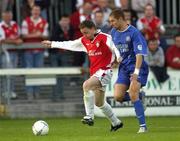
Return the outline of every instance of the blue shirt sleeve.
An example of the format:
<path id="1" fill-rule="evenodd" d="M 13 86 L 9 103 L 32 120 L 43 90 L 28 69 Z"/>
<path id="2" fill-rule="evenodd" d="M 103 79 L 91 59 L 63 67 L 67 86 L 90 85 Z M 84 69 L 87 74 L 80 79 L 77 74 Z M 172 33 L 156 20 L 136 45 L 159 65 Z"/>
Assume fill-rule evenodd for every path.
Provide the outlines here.
<path id="1" fill-rule="evenodd" d="M 135 54 L 140 54 L 146 56 L 147 54 L 147 48 L 148 50 L 147 45 L 147 44 L 145 39 L 139 31 L 135 31 L 132 38 L 133 45 Z"/>

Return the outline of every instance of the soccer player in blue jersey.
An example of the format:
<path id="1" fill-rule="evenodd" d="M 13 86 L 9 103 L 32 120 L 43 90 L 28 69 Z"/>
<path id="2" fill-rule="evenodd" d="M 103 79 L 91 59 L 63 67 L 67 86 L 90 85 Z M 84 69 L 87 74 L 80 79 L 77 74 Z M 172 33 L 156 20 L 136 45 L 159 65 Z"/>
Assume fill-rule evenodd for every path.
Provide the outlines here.
<path id="1" fill-rule="evenodd" d="M 118 49 L 123 59 L 119 66 L 118 75 L 118 77 L 114 87 L 114 99 L 120 102 L 127 101 L 131 100 L 133 102 L 135 110 L 136 115 L 139 122 L 140 127 L 138 133 L 143 133 L 147 131 L 147 128 L 145 120 L 144 109 L 141 99 L 142 99 L 143 95 L 140 91 L 141 87 L 145 86 L 147 81 L 148 73 L 148 66 L 144 60 L 144 56 L 147 55 L 147 45 L 145 40 L 141 33 L 134 27 L 131 25 L 127 24 L 127 23 L 124 17 L 123 11 L 119 9 L 116 9 L 110 14 L 109 21 L 111 25 L 113 28 L 111 32 L 111 35 L 115 45 Z"/>

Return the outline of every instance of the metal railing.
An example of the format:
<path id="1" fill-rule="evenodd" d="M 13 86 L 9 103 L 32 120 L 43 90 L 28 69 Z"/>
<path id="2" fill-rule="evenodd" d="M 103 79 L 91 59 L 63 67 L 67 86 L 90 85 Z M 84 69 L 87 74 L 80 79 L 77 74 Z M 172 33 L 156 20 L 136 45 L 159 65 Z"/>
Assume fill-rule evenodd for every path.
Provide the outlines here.
<path id="1" fill-rule="evenodd" d="M 180 1 L 178 0 L 156 0 L 156 11 L 157 15 L 161 18 L 164 23 L 164 24 L 169 25 L 179 25 L 180 23 Z"/>
<path id="2" fill-rule="evenodd" d="M 6 91 L 5 89 L 7 95 L 5 96 L 2 95 L 2 91 L 0 91 L 0 104 L 2 103 L 2 99 L 4 98 L 6 102 L 6 104 L 10 104 L 10 77 L 13 76 L 23 75 L 28 77 L 35 76 L 40 79 L 45 77 L 48 76 L 48 78 L 52 78 L 56 79 L 55 75 L 80 75 L 81 73 L 80 68 L 78 67 L 65 67 L 61 68 L 14 68 L 10 69 L 4 68 L 0 69 L 0 78 L 5 77 L 5 81 L 2 82 L 6 84 Z M 31 48 L 45 48 L 39 43 L 24 43 L 24 44 L 17 46 L 16 45 L 2 44 L 0 48 L 0 54 L 3 53 L 4 53 L 6 60 L 7 66 L 11 65 L 10 56 L 8 50 L 9 49 L 14 49 L 21 50 Z M 43 82 L 44 80 L 43 79 L 40 83 L 45 82 Z"/>

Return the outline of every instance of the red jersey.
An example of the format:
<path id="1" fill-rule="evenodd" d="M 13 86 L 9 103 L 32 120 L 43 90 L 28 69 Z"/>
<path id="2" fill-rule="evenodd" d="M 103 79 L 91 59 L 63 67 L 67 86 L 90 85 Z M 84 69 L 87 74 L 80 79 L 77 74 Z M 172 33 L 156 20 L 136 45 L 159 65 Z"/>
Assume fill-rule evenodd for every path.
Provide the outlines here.
<path id="1" fill-rule="evenodd" d="M 26 29 L 28 33 L 29 34 L 33 33 L 39 31 L 37 32 L 43 33 L 45 31 L 45 27 L 47 24 L 46 20 L 45 20 L 42 18 L 41 17 L 37 23 L 33 23 L 35 22 L 29 17 L 28 16 L 25 20 L 26 24 L 27 24 Z M 37 37 L 39 38 L 28 38 L 23 41 L 27 42 L 40 42 L 44 39 Z"/>
<path id="2" fill-rule="evenodd" d="M 158 38 L 159 39 L 160 32 L 159 28 L 160 26 L 161 30 L 165 30 L 160 19 L 158 17 L 154 16 L 151 20 L 149 20 L 145 17 L 141 18 L 138 23 L 141 24 L 142 24 L 142 25 L 142 29 L 144 27 L 143 25 L 145 25 L 149 26 L 147 27 L 149 28 L 144 29 L 144 32 L 147 38 L 150 39 Z M 156 37 L 155 38 L 155 33 L 159 35 Z M 141 28 L 138 27 L 139 30 L 142 30 Z"/>
<path id="3" fill-rule="evenodd" d="M 166 50 L 166 54 L 167 66 L 171 67 L 175 69 L 180 69 L 180 53 L 180 48 L 179 48 L 174 45 L 170 47 L 169 47 L 167 51 Z M 179 60 L 179 61 L 174 61 L 175 59 Z"/>
<path id="4" fill-rule="evenodd" d="M 6 24 L 3 20 L 0 25 L 1 31 L 2 33 L 1 34 L 3 35 L 2 39 L 6 39 L 17 40 L 15 39 L 19 38 L 19 32 L 20 34 L 19 28 L 16 22 L 14 21 L 10 21 L 10 22 L 9 26 L 8 24 Z M 10 51 L 16 51 L 16 49 L 7 49 Z"/>
<path id="5" fill-rule="evenodd" d="M 69 41 L 57 42 L 53 41 L 52 44 L 52 48 L 59 48 L 74 51 L 83 51 L 87 53 L 89 57 L 90 63 L 90 75 L 92 75 L 97 71 L 100 69 L 106 70 L 112 67 L 112 63 L 114 62 L 115 56 L 115 54 L 118 59 L 120 56 L 119 52 L 115 46 L 110 36 L 110 35 L 100 32 L 98 32 L 93 41 L 90 40 L 83 37 L 73 41 Z"/>
<path id="6" fill-rule="evenodd" d="M 48 36 L 48 24 L 46 20 L 40 17 L 40 18 L 35 21 L 32 21 L 34 20 L 30 17 L 28 17 L 23 21 L 22 26 L 22 34 L 25 35 L 30 34 L 35 32 L 39 32 L 43 34 L 41 35 Z M 33 37 L 31 38 L 26 38 L 25 37 L 24 42 L 32 42 L 30 43 L 36 42 L 40 42 L 44 39 L 40 37 Z M 42 51 L 45 49 L 39 48 L 35 49 L 28 49 L 26 50 L 33 51 Z"/>
<path id="7" fill-rule="evenodd" d="M 5 39 L 17 39 L 19 36 L 19 28 L 16 22 L 12 21 L 11 20 L 10 25 L 8 25 L 3 21 L 0 26 L 1 26 L 2 29 L 4 33 L 5 37 Z"/>

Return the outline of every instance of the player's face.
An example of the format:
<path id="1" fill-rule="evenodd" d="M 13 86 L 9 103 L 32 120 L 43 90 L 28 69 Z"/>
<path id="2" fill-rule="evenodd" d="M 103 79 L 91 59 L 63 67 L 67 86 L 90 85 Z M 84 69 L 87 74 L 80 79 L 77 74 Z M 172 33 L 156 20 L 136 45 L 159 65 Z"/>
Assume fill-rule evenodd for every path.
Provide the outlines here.
<path id="1" fill-rule="evenodd" d="M 94 39 L 94 35 L 96 30 L 93 28 L 90 29 L 85 27 L 86 28 L 82 28 L 81 30 L 81 34 L 82 33 L 84 37 L 90 40 L 93 40 Z"/>
<path id="2" fill-rule="evenodd" d="M 40 7 L 34 6 L 31 12 L 33 17 L 36 19 L 37 18 L 39 18 L 41 10 L 40 11 Z"/>
<path id="3" fill-rule="evenodd" d="M 98 24 L 102 24 L 103 22 L 103 17 L 104 19 L 103 14 L 104 13 L 96 13 L 95 16 L 95 22 Z"/>
<path id="4" fill-rule="evenodd" d="M 146 6 L 145 9 L 145 13 L 146 17 L 150 17 L 154 15 L 154 11 L 152 6 Z"/>
<path id="5" fill-rule="evenodd" d="M 154 51 L 153 52 L 157 50 L 158 46 L 158 41 L 156 40 L 152 41 L 149 41 L 148 46 L 150 51 Z"/>
<path id="6" fill-rule="evenodd" d="M 121 26 L 121 19 L 117 19 L 112 16 L 110 16 L 109 19 L 109 24 L 113 27 L 117 29 Z"/>
<path id="7" fill-rule="evenodd" d="M 6 12 L 8 13 L 3 13 L 2 15 L 2 19 L 7 23 L 9 23 L 12 19 L 12 13 L 10 12 Z"/>
<path id="8" fill-rule="evenodd" d="M 70 23 L 70 21 L 69 17 L 62 17 L 60 21 L 60 25 L 63 27 L 68 27 Z"/>
<path id="9" fill-rule="evenodd" d="M 180 37 L 179 36 L 175 38 L 175 43 L 178 48 L 180 48 Z"/>

